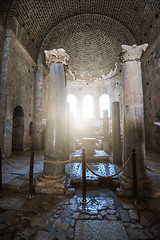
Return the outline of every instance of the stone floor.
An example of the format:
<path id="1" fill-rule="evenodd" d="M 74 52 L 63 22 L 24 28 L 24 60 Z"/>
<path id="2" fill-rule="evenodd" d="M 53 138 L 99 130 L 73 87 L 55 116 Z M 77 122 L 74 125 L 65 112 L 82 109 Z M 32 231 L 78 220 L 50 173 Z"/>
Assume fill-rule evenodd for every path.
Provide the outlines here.
<path id="1" fill-rule="evenodd" d="M 13 168 L 8 165 L 4 160 L 3 162 L 3 172 L 2 176 L 3 188 L 16 190 L 25 191 L 28 186 L 29 172 L 29 165 L 24 168 L 20 169 Z M 106 154 L 103 154 L 103 151 L 96 151 L 98 156 L 104 155 L 102 159 L 98 159 L 100 160 L 95 162 L 94 163 L 89 161 L 88 163 L 92 170 L 101 176 L 109 176 L 115 174 L 115 166 L 107 160 L 104 161 Z M 79 159 L 80 159 L 81 151 L 76 151 L 70 158 L 77 156 L 77 161 L 79 162 L 74 162 L 66 164 L 66 174 L 68 175 L 68 179 L 72 181 L 74 183 L 80 183 L 82 180 L 82 164 Z M 22 166 L 27 162 L 29 161 L 30 152 L 26 152 L 26 153 L 17 154 L 13 154 L 13 156 L 9 158 L 7 158 L 9 163 L 16 167 Z M 34 159 L 34 178 L 37 178 L 43 171 L 43 162 L 38 160 L 37 156 L 41 157 L 43 159 L 44 157 L 42 153 L 43 152 L 36 152 L 36 155 Z M 86 178 L 88 183 L 97 184 L 101 183 L 100 182 L 100 178 L 99 178 L 91 173 L 87 168 L 86 171 Z M 117 176 L 116 178 L 113 179 L 117 179 Z"/>
<path id="2" fill-rule="evenodd" d="M 87 202 L 86 207 L 82 205 L 81 189 L 77 189 L 75 194 L 72 198 L 67 197 L 58 199 L 50 195 L 36 194 L 32 200 L 27 200 L 25 194 L 20 193 L 18 194 L 6 192 L 0 199 L 0 239 L 3 240 L 25 240 L 23 239 L 32 240 L 63 240 L 67 239 L 84 240 L 115 240 L 126 240 L 149 239 L 160 239 L 160 219 L 157 211 L 156 214 L 149 206 L 147 200 L 142 199 L 136 204 L 130 199 L 117 197 L 116 193 L 106 188 L 97 187 L 88 189 L 87 194 Z"/>
<path id="3" fill-rule="evenodd" d="M 148 173 L 153 182 L 156 194 L 153 198 L 138 199 L 137 203 L 131 199 L 118 197 L 116 193 L 105 186 L 93 185 L 95 186 L 88 185 L 87 190 L 87 202 L 86 206 L 82 206 L 82 197 L 81 188 L 77 187 L 75 194 L 71 197 L 67 196 L 62 196 L 58 198 L 52 195 L 35 194 L 34 199 L 28 200 L 26 192 L 23 188 L 28 182 L 29 165 L 23 169 L 16 169 L 12 168 L 3 161 L 3 193 L 0 199 L 0 239 L 3 240 L 42 240 L 63 240 L 67 239 L 84 240 L 104 240 L 125 239 L 129 240 L 148 239 L 160 240 L 160 197 L 158 193 L 160 192 L 160 173 Z M 159 169 L 160 156 L 152 153 L 147 153 L 147 166 L 153 169 Z M 29 160 L 29 152 L 24 154 L 16 155 L 9 159 L 14 166 L 21 166 Z M 115 170 L 111 167 L 106 168 L 106 164 L 98 165 L 90 163 L 92 168 L 96 171 L 99 171 L 100 175 L 113 174 Z M 38 177 L 43 168 L 43 163 L 35 158 L 34 177 Z M 81 167 L 80 163 L 75 163 L 75 168 L 80 169 L 76 172 L 81 172 Z M 88 174 L 90 181 L 94 180 L 92 175 Z M 10 190 L 21 190 L 16 192 Z M 36 154 L 42 156 L 40 152 Z"/>

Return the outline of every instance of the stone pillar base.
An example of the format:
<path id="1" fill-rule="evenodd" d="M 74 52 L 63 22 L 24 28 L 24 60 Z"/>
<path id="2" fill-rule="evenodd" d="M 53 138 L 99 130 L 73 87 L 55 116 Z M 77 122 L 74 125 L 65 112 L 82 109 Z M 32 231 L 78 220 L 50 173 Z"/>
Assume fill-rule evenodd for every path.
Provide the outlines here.
<path id="1" fill-rule="evenodd" d="M 137 191 L 138 197 L 142 197 L 146 196 L 147 197 L 151 197 L 153 188 L 152 186 L 152 182 L 150 178 L 148 177 L 144 178 L 138 178 L 137 181 Z M 117 192 L 119 196 L 127 197 L 131 197 L 133 196 L 132 185 L 133 187 L 132 178 L 128 177 L 127 177 L 124 175 L 120 175 L 119 178 L 121 187 L 118 190 L 117 188 Z"/>
<path id="2" fill-rule="evenodd" d="M 64 176 L 47 176 L 43 174 L 36 180 L 35 185 L 35 192 L 38 193 L 51 194 L 60 195 L 65 194 L 65 192 L 66 186 L 65 188 L 66 181 L 66 177 Z"/>

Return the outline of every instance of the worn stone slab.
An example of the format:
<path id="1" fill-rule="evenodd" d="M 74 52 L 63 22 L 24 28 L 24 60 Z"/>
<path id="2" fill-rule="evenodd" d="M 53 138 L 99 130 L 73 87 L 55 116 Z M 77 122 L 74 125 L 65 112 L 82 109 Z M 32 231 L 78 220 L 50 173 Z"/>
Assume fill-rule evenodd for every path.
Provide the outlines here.
<path id="1" fill-rule="evenodd" d="M 138 213 L 137 210 L 129 210 L 129 214 L 131 219 L 138 221 L 139 221 Z"/>
<path id="2" fill-rule="evenodd" d="M 151 222 L 154 216 L 152 212 L 148 210 L 143 210 L 142 212 L 141 210 L 139 216 L 141 225 L 145 226 L 149 224 L 149 222 Z"/>
<path id="3" fill-rule="evenodd" d="M 73 215 L 73 219 L 78 219 L 79 215 L 79 213 L 74 213 Z"/>
<path id="4" fill-rule="evenodd" d="M 45 224 L 41 216 L 36 216 L 32 219 L 31 224 L 32 227 L 38 226 L 41 227 L 45 225 Z"/>
<path id="5" fill-rule="evenodd" d="M 118 220 L 117 219 L 116 215 L 111 215 L 107 214 L 106 216 L 108 220 L 114 221 Z"/>
<path id="6" fill-rule="evenodd" d="M 106 216 L 107 212 L 106 214 L 106 211 L 102 211 L 99 213 L 103 216 L 102 217 Z"/>
<path id="7" fill-rule="evenodd" d="M 36 230 L 29 228 L 27 228 L 22 231 L 17 234 L 24 239 L 28 239 L 34 235 L 36 231 Z M 35 239 L 39 239 L 39 240 L 41 239 L 37 238 Z"/>
<path id="8" fill-rule="evenodd" d="M 71 204 L 73 205 L 69 205 L 68 208 L 73 211 L 75 212 L 76 211 L 78 206 L 76 205 L 78 204 Z"/>
<path id="9" fill-rule="evenodd" d="M 131 221 L 130 216 L 127 210 L 124 210 L 120 211 L 121 220 L 124 222 L 130 222 Z"/>
<path id="10" fill-rule="evenodd" d="M 53 229 L 58 232 L 61 232 L 62 230 L 62 222 L 60 218 L 56 219 L 56 220 L 53 225 Z"/>
<path id="11" fill-rule="evenodd" d="M 4 184 L 8 183 L 14 179 L 18 177 L 18 175 L 14 174 L 16 175 L 12 174 L 6 173 L 4 174 L 2 174 L 2 183 Z"/>
<path id="12" fill-rule="evenodd" d="M 70 221 L 69 223 L 69 219 L 66 219 L 62 224 L 62 231 L 66 232 L 69 227 Z"/>
<path id="13" fill-rule="evenodd" d="M 124 209 L 126 210 L 129 209 L 135 209 L 135 207 L 131 201 L 129 199 L 125 198 L 122 198 L 120 199 Z"/>
<path id="14" fill-rule="evenodd" d="M 107 212 L 107 214 L 114 215 L 116 212 L 116 210 L 114 210 L 108 209 Z"/>
<path id="15" fill-rule="evenodd" d="M 75 204 L 76 202 L 76 200 L 74 199 L 70 199 L 69 203 L 71 204 Z"/>
<path id="16" fill-rule="evenodd" d="M 106 240 L 108 235 L 108 239 L 117 240 L 128 240 L 128 238 L 122 222 L 118 221 L 114 221 L 102 220 L 101 221 L 97 220 L 78 220 L 76 224 L 75 231 L 75 240 L 99 240 Z"/>
<path id="17" fill-rule="evenodd" d="M 146 230 L 138 229 L 128 228 L 127 230 L 128 234 L 131 238 L 132 239 L 145 240 L 149 240 L 154 239 L 152 235 L 148 232 Z"/>
<path id="18" fill-rule="evenodd" d="M 0 199 L 0 208 L 5 209 L 18 209 L 23 205 L 24 201 L 23 199 L 19 198 L 9 198 L 7 199 Z"/>
<path id="19" fill-rule="evenodd" d="M 66 234 L 67 239 L 69 239 L 69 240 L 74 238 L 74 229 L 73 228 L 69 228 Z"/>
<path id="20" fill-rule="evenodd" d="M 53 240 L 55 238 L 56 234 L 52 233 L 54 232 L 50 233 L 45 231 L 39 231 L 35 237 L 34 239 L 37 240 L 45 240 L 43 239 L 48 240 Z"/>

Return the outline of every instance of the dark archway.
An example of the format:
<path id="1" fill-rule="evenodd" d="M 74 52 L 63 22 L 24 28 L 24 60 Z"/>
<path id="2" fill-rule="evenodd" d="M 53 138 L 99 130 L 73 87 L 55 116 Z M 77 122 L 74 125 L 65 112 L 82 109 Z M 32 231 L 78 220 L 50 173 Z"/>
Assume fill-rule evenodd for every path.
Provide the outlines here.
<path id="1" fill-rule="evenodd" d="M 14 110 L 13 115 L 13 121 L 12 138 L 12 151 L 23 151 L 23 146 L 24 130 L 24 112 L 22 107 L 21 106 L 17 106 Z"/>

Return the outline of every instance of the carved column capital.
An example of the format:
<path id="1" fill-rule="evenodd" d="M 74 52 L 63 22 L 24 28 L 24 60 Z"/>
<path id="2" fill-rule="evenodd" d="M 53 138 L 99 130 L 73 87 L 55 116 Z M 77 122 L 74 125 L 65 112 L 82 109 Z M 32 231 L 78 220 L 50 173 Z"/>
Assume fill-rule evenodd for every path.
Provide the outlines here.
<path id="1" fill-rule="evenodd" d="M 141 45 L 138 46 L 136 45 L 131 46 L 127 45 L 122 45 L 121 48 L 122 46 L 122 50 L 120 54 L 120 60 L 123 64 L 123 62 L 136 61 L 140 61 L 141 56 L 144 51 L 146 51 L 146 50 L 148 46 L 148 44 L 145 44 Z"/>
<path id="2" fill-rule="evenodd" d="M 55 49 L 47 51 L 47 50 L 44 51 L 47 65 L 49 66 L 54 63 L 61 63 L 65 65 L 68 65 L 68 62 L 70 58 L 69 56 L 64 49 L 60 48 L 61 49 Z"/>

